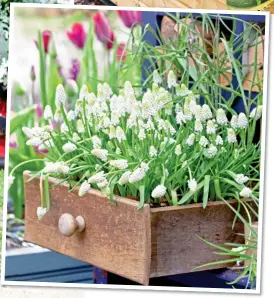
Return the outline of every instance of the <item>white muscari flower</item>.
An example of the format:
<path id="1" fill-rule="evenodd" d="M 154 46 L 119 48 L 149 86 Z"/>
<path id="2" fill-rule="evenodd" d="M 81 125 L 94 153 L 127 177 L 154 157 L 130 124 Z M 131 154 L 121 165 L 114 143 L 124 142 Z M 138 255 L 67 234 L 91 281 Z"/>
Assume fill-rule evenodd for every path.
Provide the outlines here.
<path id="1" fill-rule="evenodd" d="M 192 114 L 193 115 L 197 118 L 195 119 L 200 119 L 201 117 L 201 107 L 199 104 L 198 106 L 195 100 L 191 100 L 188 107 L 190 111 Z"/>
<path id="2" fill-rule="evenodd" d="M 146 170 L 144 168 L 140 167 L 141 168 L 138 168 L 131 173 L 128 180 L 130 184 L 131 183 L 136 183 L 142 180 L 145 176 Z"/>
<path id="3" fill-rule="evenodd" d="M 215 134 L 216 132 L 216 126 L 212 120 L 208 120 L 207 123 L 207 129 L 206 127 L 207 134 Z"/>
<path id="4" fill-rule="evenodd" d="M 81 185 L 79 189 L 78 195 L 81 197 L 85 195 L 91 188 L 90 184 L 86 181 L 88 180 L 85 180 Z"/>
<path id="5" fill-rule="evenodd" d="M 222 146 L 223 144 L 223 140 L 221 136 L 219 134 L 216 138 L 215 143 L 216 141 L 216 145 L 218 145 Z"/>
<path id="6" fill-rule="evenodd" d="M 163 185 L 159 185 L 155 187 L 151 194 L 152 197 L 156 199 L 156 198 L 160 198 L 165 196 L 166 192 L 166 187 Z"/>
<path id="7" fill-rule="evenodd" d="M 188 186 L 190 190 L 190 191 L 195 192 L 197 189 L 197 185 L 198 187 L 196 180 L 195 179 L 191 179 L 189 180 L 188 181 Z"/>
<path id="8" fill-rule="evenodd" d="M 63 161 L 61 162 L 47 162 L 45 167 L 43 171 L 46 173 L 64 174 L 68 174 L 70 170 L 69 166 L 67 166 Z"/>
<path id="9" fill-rule="evenodd" d="M 248 127 L 248 120 L 245 114 L 244 113 L 240 113 L 238 117 L 238 124 L 237 124 L 239 128 L 244 129 Z"/>
<path id="10" fill-rule="evenodd" d="M 104 98 L 109 99 L 110 99 L 111 95 L 112 97 L 113 92 L 111 88 L 108 83 L 104 82 L 106 83 L 103 83 L 103 87 L 102 89 Z"/>
<path id="11" fill-rule="evenodd" d="M 215 157 L 218 151 L 216 147 L 215 146 L 211 144 L 207 150 L 208 155 L 211 159 L 212 157 L 213 159 L 214 155 Z"/>
<path id="12" fill-rule="evenodd" d="M 122 153 L 120 148 L 118 147 L 117 147 L 115 152 L 118 156 L 119 155 Z"/>
<path id="13" fill-rule="evenodd" d="M 217 113 L 216 117 L 217 123 L 221 125 L 226 125 L 228 122 L 228 120 L 224 110 L 222 109 L 218 109 L 216 115 Z"/>
<path id="14" fill-rule="evenodd" d="M 69 130 L 68 126 L 64 123 L 62 123 L 60 128 L 62 133 L 70 132 L 69 131 Z"/>
<path id="15" fill-rule="evenodd" d="M 188 106 L 184 106 L 184 113 L 186 121 L 191 121 L 193 116 L 191 112 L 189 107 Z"/>
<path id="16" fill-rule="evenodd" d="M 138 136 L 139 140 L 143 141 L 141 140 L 144 140 L 146 138 L 146 134 L 144 129 L 142 127 L 141 129 L 140 127 Z"/>
<path id="17" fill-rule="evenodd" d="M 104 171 L 102 171 L 92 176 L 88 179 L 88 183 L 92 184 L 93 183 L 101 183 L 105 181 L 106 179 Z"/>
<path id="18" fill-rule="evenodd" d="M 58 122 L 62 120 L 62 113 L 60 109 L 58 108 L 57 108 L 54 115 L 54 119 L 57 123 Z"/>
<path id="19" fill-rule="evenodd" d="M 168 82 L 168 88 L 176 87 L 177 81 L 176 77 L 173 71 L 171 69 L 168 73 L 167 84 Z"/>
<path id="20" fill-rule="evenodd" d="M 98 158 L 103 161 L 107 161 L 108 153 L 108 151 L 104 149 L 94 149 L 90 151 L 92 152 L 91 153 Z"/>
<path id="21" fill-rule="evenodd" d="M 68 121 L 72 121 L 76 119 L 76 115 L 74 111 L 72 110 L 71 110 L 67 113 L 67 117 Z"/>
<path id="22" fill-rule="evenodd" d="M 124 159 L 121 159 L 117 160 L 111 160 L 109 161 L 110 165 L 111 166 L 120 170 L 122 170 L 128 168 L 128 161 Z"/>
<path id="23" fill-rule="evenodd" d="M 111 192 L 109 187 L 106 187 L 101 189 L 102 194 L 104 197 L 109 198 Z"/>
<path id="24" fill-rule="evenodd" d="M 232 128 L 228 128 L 227 132 L 228 134 L 227 139 L 229 144 L 230 143 L 235 143 L 237 142 L 237 138 L 235 132 Z"/>
<path id="25" fill-rule="evenodd" d="M 83 123 L 81 119 L 78 119 L 76 123 L 78 133 L 83 133 L 85 130 Z"/>
<path id="26" fill-rule="evenodd" d="M 79 97 L 80 101 L 84 101 L 83 100 L 88 98 L 88 89 L 86 85 L 85 84 L 81 87 Z"/>
<path id="27" fill-rule="evenodd" d="M 124 87 L 124 92 L 126 98 L 128 96 L 134 94 L 134 90 L 131 83 L 132 82 L 126 81 Z"/>
<path id="28" fill-rule="evenodd" d="M 261 105 L 260 104 L 257 108 L 253 108 L 250 114 L 250 118 L 255 118 L 256 115 L 256 120 L 258 120 L 262 117 L 262 113 L 263 109 L 262 111 L 263 106 Z"/>
<path id="29" fill-rule="evenodd" d="M 202 106 L 201 113 L 201 121 L 205 121 L 211 119 L 212 117 L 212 112 L 210 108 L 207 104 L 205 104 Z"/>
<path id="30" fill-rule="evenodd" d="M 208 139 L 204 136 L 201 137 L 199 142 L 200 146 L 205 147 L 206 147 L 209 143 Z"/>
<path id="31" fill-rule="evenodd" d="M 116 129 L 112 124 L 109 128 L 108 134 L 110 139 L 111 139 L 115 138 L 116 134 Z"/>
<path id="32" fill-rule="evenodd" d="M 252 190 L 250 188 L 246 187 L 245 187 L 241 190 L 240 195 L 240 196 L 246 198 L 250 198 L 252 194 Z"/>
<path id="33" fill-rule="evenodd" d="M 245 184 L 249 179 L 248 177 L 243 174 L 237 174 L 235 178 L 235 181 L 239 184 Z"/>
<path id="34" fill-rule="evenodd" d="M 39 207 L 37 209 L 37 218 L 40 220 L 42 220 L 47 212 L 47 208 Z"/>
<path id="35" fill-rule="evenodd" d="M 15 177 L 13 176 L 9 176 L 8 179 L 8 188 L 10 188 L 13 183 L 15 179 Z"/>
<path id="36" fill-rule="evenodd" d="M 182 149 L 180 144 L 176 146 L 175 149 L 175 154 L 178 156 L 182 154 Z"/>
<path id="37" fill-rule="evenodd" d="M 147 163 L 143 162 L 142 161 L 140 167 L 146 171 L 148 171 L 149 167 Z"/>
<path id="38" fill-rule="evenodd" d="M 126 136 L 123 130 L 120 126 L 117 126 L 116 128 L 115 135 L 116 139 L 117 137 L 118 142 L 121 142 L 122 140 L 126 140 Z"/>
<path id="39" fill-rule="evenodd" d="M 193 133 L 187 138 L 186 143 L 188 146 L 192 146 L 194 144 L 195 140 L 195 134 Z"/>
<path id="40" fill-rule="evenodd" d="M 106 178 L 105 180 L 99 183 L 97 183 L 97 185 L 100 189 L 104 189 L 108 186 L 108 182 Z"/>
<path id="41" fill-rule="evenodd" d="M 183 112 L 184 111 L 180 111 L 176 113 L 176 120 L 177 124 L 187 123 L 186 122 L 186 117 Z"/>
<path id="42" fill-rule="evenodd" d="M 130 171 L 126 171 L 128 172 L 123 173 L 118 182 L 121 186 L 122 185 L 129 183 L 129 178 L 132 173 Z"/>
<path id="43" fill-rule="evenodd" d="M 77 148 L 78 147 L 74 144 L 70 142 L 67 143 L 62 146 L 63 151 L 66 153 L 70 152 L 74 152 Z"/>
<path id="44" fill-rule="evenodd" d="M 44 113 L 43 115 L 45 120 L 49 120 L 53 119 L 53 113 L 51 108 L 50 105 L 46 105 L 44 112 Z"/>
<path id="45" fill-rule="evenodd" d="M 154 146 L 150 146 L 149 150 L 149 154 L 150 158 L 153 158 L 157 156 L 157 151 L 155 147 Z"/>
<path id="46" fill-rule="evenodd" d="M 177 85 L 176 91 L 176 95 L 179 96 L 185 97 L 186 96 L 190 94 L 191 92 L 187 87 L 187 86 L 183 84 L 181 84 L 181 86 Z"/>
<path id="47" fill-rule="evenodd" d="M 58 109 L 61 105 L 64 105 L 67 97 L 66 94 L 64 87 L 62 84 L 59 84 L 56 89 L 55 98 L 55 104 Z"/>
<path id="48" fill-rule="evenodd" d="M 203 131 L 203 127 L 202 123 L 200 119 L 196 119 L 195 124 L 195 131 L 198 132 L 202 132 Z"/>
<path id="49" fill-rule="evenodd" d="M 153 75 L 153 82 L 156 84 L 161 84 L 162 83 L 162 79 L 158 71 L 159 70 L 154 70 Z"/>
<path id="50" fill-rule="evenodd" d="M 76 143 L 82 139 L 78 136 L 78 134 L 74 132 L 72 136 L 72 140 Z"/>
<path id="51" fill-rule="evenodd" d="M 238 117 L 235 115 L 233 115 L 230 122 L 231 126 L 233 129 L 237 129 L 238 127 Z"/>
<path id="52" fill-rule="evenodd" d="M 42 140 L 41 139 L 37 137 L 34 137 L 30 139 L 26 142 L 26 145 L 31 146 L 37 147 L 41 145 L 42 144 Z"/>
<path id="53" fill-rule="evenodd" d="M 26 127 L 22 127 L 22 130 L 25 135 L 29 138 L 31 138 L 35 135 L 33 135 L 33 130 L 30 128 Z"/>
<path id="54" fill-rule="evenodd" d="M 91 140 L 93 145 L 93 148 L 96 149 L 100 149 L 102 145 L 101 139 L 97 136 L 92 136 Z"/>

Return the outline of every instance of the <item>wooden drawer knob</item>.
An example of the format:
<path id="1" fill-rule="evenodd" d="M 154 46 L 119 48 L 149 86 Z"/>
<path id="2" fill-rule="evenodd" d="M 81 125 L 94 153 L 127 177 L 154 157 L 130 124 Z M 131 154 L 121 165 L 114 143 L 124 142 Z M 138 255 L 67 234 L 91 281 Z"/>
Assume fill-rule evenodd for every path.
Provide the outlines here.
<path id="1" fill-rule="evenodd" d="M 66 213 L 60 216 L 58 227 L 60 232 L 63 236 L 69 237 L 73 235 L 77 232 L 83 232 L 85 228 L 85 221 L 83 217 L 82 216 L 78 216 L 75 218 L 70 214 Z"/>

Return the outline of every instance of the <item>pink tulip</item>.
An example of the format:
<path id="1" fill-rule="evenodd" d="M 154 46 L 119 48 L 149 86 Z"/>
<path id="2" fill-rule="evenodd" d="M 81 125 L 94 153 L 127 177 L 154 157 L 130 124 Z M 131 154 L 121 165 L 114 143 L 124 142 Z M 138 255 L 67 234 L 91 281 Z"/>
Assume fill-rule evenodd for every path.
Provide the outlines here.
<path id="1" fill-rule="evenodd" d="M 139 11 L 127 11 L 119 10 L 117 11 L 122 21 L 126 27 L 130 28 L 135 26 L 136 25 L 141 24 L 142 18 L 141 12 Z"/>
<path id="2" fill-rule="evenodd" d="M 77 22 L 72 25 L 71 31 L 67 31 L 67 35 L 71 42 L 77 47 L 81 49 L 84 47 L 87 35 L 85 31 L 84 26 L 80 23 Z"/>
<path id="3" fill-rule="evenodd" d="M 42 32 L 42 42 L 45 53 L 48 53 L 48 48 L 51 37 L 51 32 L 50 30 L 46 30 Z M 38 49 L 38 43 L 35 39 L 35 43 Z"/>
<path id="4" fill-rule="evenodd" d="M 126 51 L 126 44 L 122 42 L 118 45 L 116 56 L 116 57 L 118 61 L 125 61 L 126 59 L 127 52 Z"/>
<path id="5" fill-rule="evenodd" d="M 95 26 L 95 32 L 98 39 L 105 45 L 107 49 L 111 49 L 113 46 L 114 37 L 114 33 L 111 28 L 108 20 L 105 15 L 101 12 L 97 12 L 93 17 L 93 19 Z"/>

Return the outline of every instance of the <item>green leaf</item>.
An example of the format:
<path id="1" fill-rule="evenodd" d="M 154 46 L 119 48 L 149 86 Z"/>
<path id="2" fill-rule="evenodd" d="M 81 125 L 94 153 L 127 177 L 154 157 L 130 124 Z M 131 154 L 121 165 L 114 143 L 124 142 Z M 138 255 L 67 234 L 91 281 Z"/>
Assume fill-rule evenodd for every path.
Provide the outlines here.
<path id="1" fill-rule="evenodd" d="M 139 188 L 140 198 L 139 207 L 138 205 L 138 210 L 139 210 L 144 206 L 145 200 L 145 186 L 143 185 L 142 184 Z"/>
<path id="2" fill-rule="evenodd" d="M 203 208 L 206 208 L 208 202 L 209 194 L 210 177 L 210 175 L 206 175 L 204 179 L 204 185 L 203 200 Z"/>
<path id="3" fill-rule="evenodd" d="M 197 192 L 201 189 L 202 189 L 204 185 L 204 181 L 203 181 L 199 183 L 197 187 L 197 190 L 194 192 L 190 191 L 184 196 L 183 197 L 178 203 L 180 205 L 184 204 L 186 202 Z"/>
<path id="4" fill-rule="evenodd" d="M 36 107 L 34 104 L 33 106 L 26 108 L 17 113 L 14 117 L 11 118 L 10 125 L 10 134 L 14 133 L 16 130 L 20 128 L 21 129 L 23 124 L 27 122 L 29 119 L 29 118 L 34 116 L 34 112 L 36 108 Z"/>

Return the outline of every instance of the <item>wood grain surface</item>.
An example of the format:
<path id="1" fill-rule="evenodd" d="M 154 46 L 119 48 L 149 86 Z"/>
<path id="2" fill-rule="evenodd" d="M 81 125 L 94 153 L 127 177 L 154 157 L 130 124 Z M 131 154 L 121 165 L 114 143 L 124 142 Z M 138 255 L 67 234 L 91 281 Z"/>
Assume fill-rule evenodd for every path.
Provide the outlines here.
<path id="1" fill-rule="evenodd" d="M 25 218 L 25 240 L 89 263 L 93 265 L 135 281 L 142 284 L 148 284 L 151 252 L 150 225 L 150 210 L 149 205 L 145 205 L 141 211 L 137 211 L 138 206 L 138 202 L 131 200 L 118 197 L 115 200 L 118 206 L 114 206 L 109 200 L 102 197 L 99 191 L 93 190 L 81 198 L 78 196 L 77 191 L 68 193 L 68 188 L 65 184 L 57 187 L 52 187 L 56 180 L 50 178 L 50 195 L 51 205 L 50 210 L 40 222 L 37 218 L 36 211 L 40 203 L 40 196 L 39 179 L 35 179 L 25 183 L 26 213 Z M 85 217 L 86 227 L 84 232 L 68 237 L 61 235 L 58 229 L 58 223 L 60 216 L 65 213 L 70 213 L 75 217 L 79 215 Z M 23 179 L 27 180 L 30 176 L 25 174 Z"/>
<path id="2" fill-rule="evenodd" d="M 237 222 L 233 231 L 232 226 L 235 215 L 226 203 L 219 201 L 209 203 L 207 208 L 203 209 L 201 204 L 192 204 L 187 206 L 152 208 L 146 204 L 141 211 L 137 210 L 138 202 L 130 199 L 118 197 L 115 198 L 116 206 L 107 199 L 102 197 L 101 192 L 92 190 L 80 199 L 76 190 L 68 194 L 68 185 L 53 186 L 58 180 L 50 178 L 50 196 L 51 206 L 49 211 L 41 222 L 37 218 L 36 210 L 40 203 L 39 177 L 27 183 L 26 181 L 30 176 L 24 173 L 25 185 L 26 210 L 25 223 L 25 240 L 83 261 L 144 285 L 149 285 L 149 277 L 157 277 L 191 272 L 195 267 L 217 260 L 224 260 L 225 258 L 214 254 L 215 249 L 201 240 L 197 236 L 216 244 L 222 245 L 226 242 L 232 242 L 243 243 L 244 239 L 235 233 L 244 233 L 244 226 Z M 84 217 L 86 228 L 82 233 L 76 232 L 72 237 L 64 237 L 58 230 L 58 220 L 64 213 L 68 213 L 76 217 L 80 215 Z M 209 269 L 223 268 L 228 267 L 229 263 L 212 266 Z M 237 209 L 238 205 L 235 201 L 227 201 Z"/>
<path id="3" fill-rule="evenodd" d="M 214 261 L 227 259 L 227 257 L 217 255 L 212 252 L 219 250 L 210 246 L 197 237 L 198 236 L 217 245 L 222 245 L 227 242 L 234 243 L 232 242 L 243 243 L 245 238 L 237 236 L 236 233 L 244 233 L 244 228 L 241 223 L 237 223 L 233 231 L 232 225 L 235 214 L 224 202 L 218 201 L 209 203 L 206 209 L 203 209 L 201 204 L 192 204 L 187 206 L 177 207 L 164 207 L 151 210 L 152 257 L 151 262 L 151 271 L 150 276 L 153 277 L 191 272 L 195 267 L 207 264 Z M 224 268 L 234 264 L 227 263 L 219 265 L 203 268 L 196 271 L 211 269 Z M 237 208 L 235 201 L 227 201 L 233 206 Z"/>
<path id="4" fill-rule="evenodd" d="M 112 2 L 119 6 L 153 7 L 166 8 L 177 8 L 208 9 L 215 9 L 226 10 L 235 9 L 230 7 L 226 4 L 226 0 L 112 0 Z M 265 3 L 259 6 L 251 8 L 251 10 L 267 10 L 274 14 L 274 5 L 273 0 L 270 0 Z M 236 9 L 239 10 L 239 8 Z"/>

